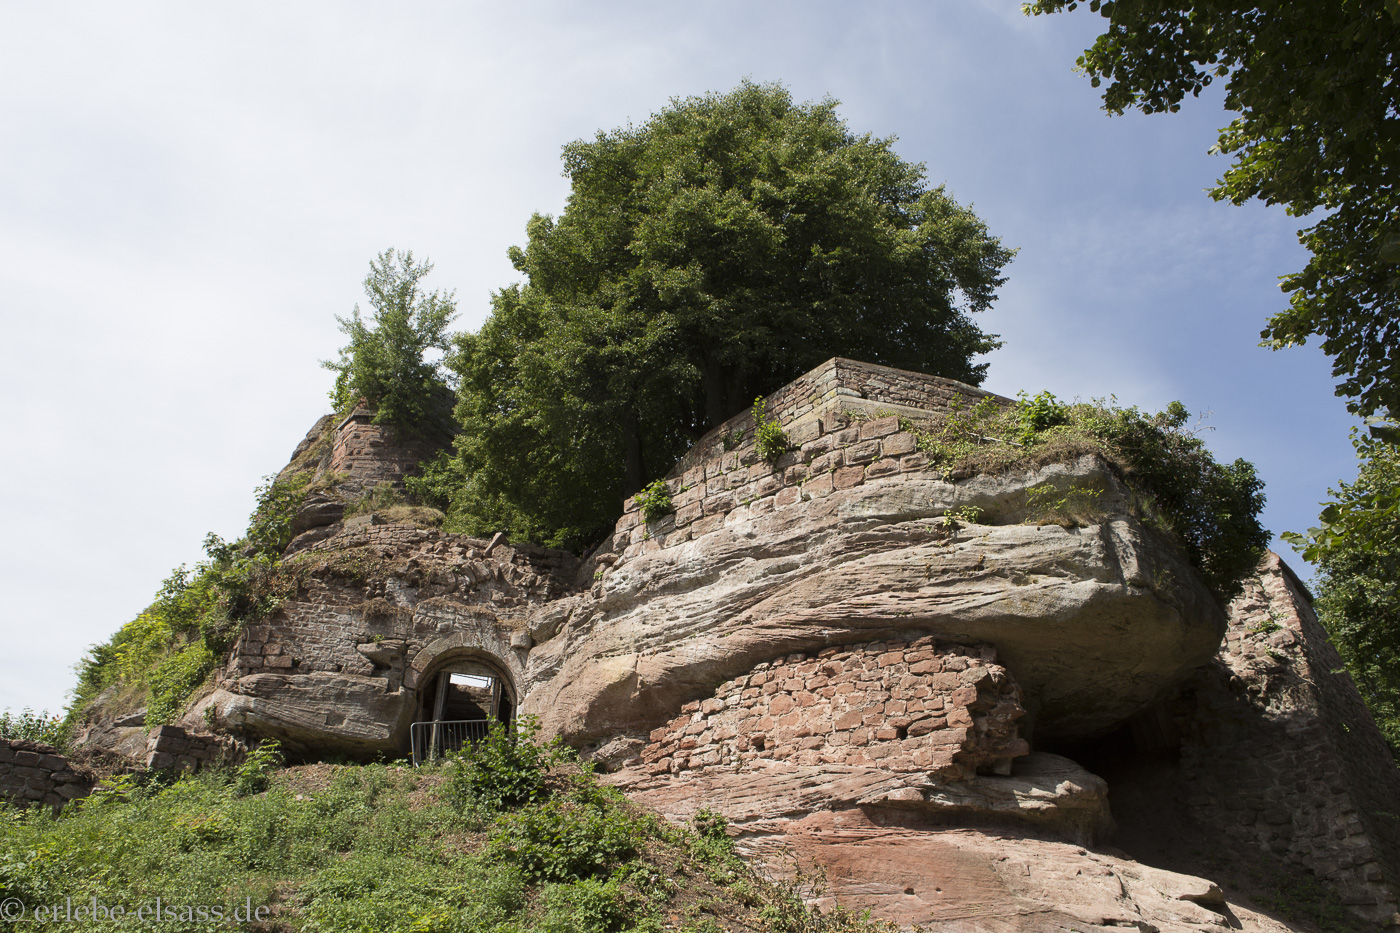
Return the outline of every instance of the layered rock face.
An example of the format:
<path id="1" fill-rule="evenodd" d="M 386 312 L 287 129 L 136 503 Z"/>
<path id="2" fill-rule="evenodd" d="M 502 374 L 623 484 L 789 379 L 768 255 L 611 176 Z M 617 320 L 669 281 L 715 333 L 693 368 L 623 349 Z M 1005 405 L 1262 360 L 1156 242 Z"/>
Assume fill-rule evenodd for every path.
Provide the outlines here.
<path id="1" fill-rule="evenodd" d="M 928 470 L 923 454 L 898 455 L 914 442 L 893 417 L 854 424 L 832 415 L 808 424 L 812 439 L 774 468 L 742 450 L 692 468 L 673 480 L 676 515 L 645 525 L 634 508 L 622 518 L 610 552 L 594 557 L 598 580 L 588 593 L 539 610 L 529 623 L 537 646 L 529 658 L 529 698 L 550 731 L 601 744 L 627 737 L 640 740 L 686 702 L 706 697 L 714 684 L 785 654 L 882 638 L 930 635 L 943 642 L 992 645 L 1023 691 L 1027 725 L 1035 738 L 1067 740 L 1102 733 L 1155 703 L 1213 655 L 1224 630 L 1223 614 L 1188 563 L 1135 517 L 1131 495 L 1104 462 L 1092 457 L 1017 474 L 948 482 Z M 1028 523 L 1030 489 L 1093 492 L 1099 519 L 1081 527 Z"/>
<path id="2" fill-rule="evenodd" d="M 829 898 L 936 931 L 1287 929 L 1228 902 L 1213 883 L 1095 850 L 1155 807 L 1207 847 L 1272 859 L 1328 879 L 1363 916 L 1391 919 L 1400 833 L 1382 815 L 1400 806 L 1400 778 L 1296 584 L 1274 557 L 1226 615 L 1178 550 L 1143 521 L 1133 491 L 1098 457 L 952 481 L 930 464 L 907 420 L 974 404 L 1008 403 L 957 382 L 834 359 L 765 400 L 795 448 L 770 464 L 754 452 L 752 418 L 742 414 L 703 438 L 667 478 L 675 512 L 650 522 L 630 500 L 610 540 L 586 557 L 360 517 L 346 521 L 336 495 L 307 501 L 281 571 L 293 583 L 273 617 L 244 629 L 215 691 L 187 712 L 186 726 L 212 722 L 250 738 L 276 736 L 299 755 L 406 753 L 410 723 L 430 717 L 427 691 L 458 663 L 481 664 L 503 683 L 513 707 L 583 750 L 636 799 L 681 822 L 705 807 L 725 814 L 743 853 L 779 874 L 798 862 L 826 873 Z M 416 456 L 364 419 L 322 423 L 298 449 L 293 466 L 350 475 L 360 488 L 400 480 Z M 1099 777 L 1078 761 L 1113 764 L 1115 755 L 1160 761 L 1181 806 L 1141 795 L 1120 769 Z M 1035 504 L 1050 495 L 1093 502 L 1075 521 L 1050 522 Z"/>

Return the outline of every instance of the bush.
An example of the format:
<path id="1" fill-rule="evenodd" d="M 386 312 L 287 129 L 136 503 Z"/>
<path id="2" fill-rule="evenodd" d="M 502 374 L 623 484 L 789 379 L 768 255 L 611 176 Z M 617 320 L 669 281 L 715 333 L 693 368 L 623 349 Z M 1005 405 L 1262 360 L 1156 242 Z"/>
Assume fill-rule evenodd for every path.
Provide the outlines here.
<path id="1" fill-rule="evenodd" d="M 636 496 L 636 501 L 641 510 L 644 517 L 647 522 L 658 520 L 674 511 L 671 494 L 669 487 L 664 479 L 657 479 L 641 490 Z"/>
<path id="2" fill-rule="evenodd" d="M 583 801 L 571 796 L 560 796 L 506 815 L 499 821 L 487 847 L 492 859 L 517 866 L 528 878 L 540 881 L 567 882 L 593 877 L 631 858 L 637 851 L 643 839 L 637 820 L 624 807 L 608 801 L 598 804 Z"/>
<path id="3" fill-rule="evenodd" d="M 270 783 L 270 774 L 284 764 L 284 757 L 279 743 L 275 740 L 270 739 L 264 741 L 249 753 L 246 759 L 237 769 L 233 786 L 235 794 L 241 798 L 266 791 Z"/>
<path id="4" fill-rule="evenodd" d="M 755 450 L 758 456 L 771 464 L 790 449 L 789 441 L 779 421 L 767 418 L 765 403 L 761 397 L 755 400 L 752 410 L 754 425 Z"/>
<path id="5" fill-rule="evenodd" d="M 148 676 L 149 692 L 146 719 L 148 725 L 167 723 L 178 717 L 192 691 L 202 683 L 214 667 L 215 659 L 206 646 L 201 642 L 187 646 L 177 653 L 167 657 L 153 668 Z"/>
<path id="6" fill-rule="evenodd" d="M 0 713 L 0 738 L 36 742 L 60 747 L 64 740 L 63 720 L 58 716 L 50 716 L 47 710 L 37 714 L 27 707 L 17 714 L 7 709 Z"/>
<path id="7" fill-rule="evenodd" d="M 545 799 L 549 792 L 546 779 L 549 769 L 568 759 L 569 753 L 558 740 L 546 745 L 535 741 L 539 722 L 529 717 L 520 719 L 515 730 L 505 723 L 492 722 L 486 738 L 469 744 L 451 757 L 450 794 L 460 806 L 495 813 L 502 812 Z"/>

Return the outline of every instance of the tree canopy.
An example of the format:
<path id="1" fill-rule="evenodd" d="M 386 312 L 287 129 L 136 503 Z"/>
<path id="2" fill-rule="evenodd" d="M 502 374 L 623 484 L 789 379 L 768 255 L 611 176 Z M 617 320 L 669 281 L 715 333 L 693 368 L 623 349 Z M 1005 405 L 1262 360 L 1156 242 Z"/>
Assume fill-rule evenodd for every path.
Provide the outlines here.
<path id="1" fill-rule="evenodd" d="M 512 248 L 509 256 L 528 281 L 495 294 L 492 314 L 479 333 L 462 337 L 451 362 L 460 377 L 461 471 L 471 479 L 453 509 L 469 525 L 530 529 L 531 537 L 578 540 L 604 531 L 622 498 L 667 469 L 699 435 L 828 357 L 842 355 L 979 383 L 986 369 L 974 359 L 999 345 L 970 316 L 990 306 L 1012 254 L 941 187 L 928 188 L 923 165 L 906 162 L 893 152 L 893 139 L 853 134 L 837 113 L 835 100 L 797 105 L 782 86 L 745 83 L 729 93 L 679 99 L 641 125 L 619 128 L 564 146 L 564 172 L 573 185 L 563 214 L 531 218 L 525 248 Z"/>
<path id="2" fill-rule="evenodd" d="M 448 350 L 449 340 L 446 329 L 456 313 L 453 292 L 424 292 L 419 283 L 433 268 L 430 261 L 416 262 L 411 252 L 388 249 L 373 260 L 363 284 L 373 315 L 373 327 L 363 321 L 358 304 L 349 318 L 336 316 L 341 329 L 351 340 L 340 352 L 339 359 L 321 364 L 338 373 L 331 397 L 337 411 L 346 412 L 363 398 L 376 412 L 375 422 L 419 427 L 435 422 L 441 404 L 438 399 L 446 387 L 437 362 L 425 358 L 430 349 Z"/>
<path id="3" fill-rule="evenodd" d="M 1118 114 L 1131 107 L 1149 113 L 1178 110 L 1186 94 L 1197 95 L 1215 79 L 1226 79 L 1225 107 L 1240 115 L 1221 130 L 1216 149 L 1235 158 L 1211 196 L 1239 204 L 1254 198 L 1285 205 L 1292 216 L 1325 213 L 1298 237 L 1312 254 L 1305 268 L 1282 279 L 1291 303 L 1269 320 L 1260 337 L 1272 348 L 1300 345 L 1315 336 L 1332 359 L 1339 393 L 1361 415 L 1400 410 L 1400 200 L 1395 189 L 1400 176 L 1400 8 L 1398 0 L 1299 0 L 1244 3 L 1231 0 L 1092 0 L 1087 6 L 1109 20 L 1106 30 L 1077 62 L 1098 88 L 1105 81 L 1104 108 Z M 1078 0 L 1037 0 L 1022 7 L 1028 13 L 1039 14 L 1076 9 Z"/>

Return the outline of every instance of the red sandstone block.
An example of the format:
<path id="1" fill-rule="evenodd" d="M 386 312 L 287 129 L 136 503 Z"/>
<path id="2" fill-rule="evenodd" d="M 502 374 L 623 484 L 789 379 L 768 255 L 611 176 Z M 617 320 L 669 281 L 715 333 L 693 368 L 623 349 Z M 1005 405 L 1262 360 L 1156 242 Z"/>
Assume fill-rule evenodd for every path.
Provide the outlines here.
<path id="1" fill-rule="evenodd" d="M 889 459 L 884 459 L 872 463 L 867 466 L 865 476 L 866 480 L 872 480 L 900 473 L 899 467 L 896 461 Z"/>
<path id="2" fill-rule="evenodd" d="M 880 453 L 880 443 L 873 440 L 857 443 L 845 449 L 843 457 L 844 463 L 849 465 L 865 463 L 875 459 Z"/>
<path id="3" fill-rule="evenodd" d="M 835 451 L 815 457 L 809 465 L 809 475 L 818 475 L 829 472 L 841 465 L 841 451 Z"/>
<path id="4" fill-rule="evenodd" d="M 915 472 L 923 470 L 929 466 L 930 461 L 929 456 L 921 452 L 917 452 L 900 457 L 900 468 L 902 472 Z"/>
<path id="5" fill-rule="evenodd" d="M 917 447 L 916 438 L 910 433 L 896 433 L 884 438 L 881 443 L 881 455 L 884 457 L 897 458 L 904 455 L 913 453 Z"/>
<path id="6" fill-rule="evenodd" d="M 826 473 L 808 480 L 802 488 L 805 497 L 814 498 L 822 498 L 832 493 L 834 486 L 833 474 Z"/>
<path id="7" fill-rule="evenodd" d="M 716 698 L 710 698 L 701 702 L 700 707 L 700 711 L 707 715 L 715 713 L 724 709 L 726 705 L 724 700 Z"/>
<path id="8" fill-rule="evenodd" d="M 779 694 L 774 696 L 770 703 L 769 707 L 773 714 L 780 715 L 787 713 L 794 708 L 795 703 L 791 696 L 784 694 Z"/>
<path id="9" fill-rule="evenodd" d="M 859 435 L 862 440 L 885 437 L 899 431 L 899 416 L 889 416 L 865 422 L 859 426 Z"/>
<path id="10" fill-rule="evenodd" d="M 683 705 L 681 709 L 681 713 L 693 713 L 699 711 L 700 707 L 700 701 L 690 701 Z"/>
<path id="11" fill-rule="evenodd" d="M 850 427 L 835 433 L 835 442 L 838 447 L 845 447 L 857 442 L 859 438 L 859 429 L 856 427 Z"/>
<path id="12" fill-rule="evenodd" d="M 809 463 L 814 459 L 830 452 L 834 447 L 834 438 L 828 435 L 817 438 L 801 445 L 802 460 Z"/>
<path id="13" fill-rule="evenodd" d="M 877 661 L 878 665 L 882 668 L 886 668 L 898 664 L 904 660 L 904 652 L 896 650 L 884 653 L 878 656 Z"/>
<path id="14" fill-rule="evenodd" d="M 954 708 L 947 712 L 947 721 L 950 726 L 971 726 L 973 722 L 971 715 L 965 708 Z"/>
<path id="15" fill-rule="evenodd" d="M 837 470 L 832 476 L 832 484 L 835 489 L 851 488 L 863 482 L 865 474 L 865 468 L 860 466 L 848 466 Z"/>

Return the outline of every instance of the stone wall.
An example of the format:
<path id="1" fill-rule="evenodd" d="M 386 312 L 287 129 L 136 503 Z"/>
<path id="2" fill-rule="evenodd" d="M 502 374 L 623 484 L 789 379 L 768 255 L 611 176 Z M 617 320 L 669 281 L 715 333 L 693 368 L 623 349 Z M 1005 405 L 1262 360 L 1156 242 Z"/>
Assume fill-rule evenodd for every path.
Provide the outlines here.
<path id="1" fill-rule="evenodd" d="M 1217 660 L 1190 683 L 1175 706 L 1173 727 L 1181 731 L 1181 773 L 1190 790 L 1189 804 L 1198 821 L 1283 861 L 1305 868 L 1334 885 L 1344 902 L 1372 920 L 1396 917 L 1397 858 L 1400 850 L 1400 773 L 1334 648 L 1319 625 L 1300 583 L 1276 555 L 1271 554 L 1231 607 L 1229 630 Z"/>
<path id="2" fill-rule="evenodd" d="M 281 740 L 293 756 L 401 754 L 407 749 L 409 723 L 417 716 L 420 680 L 446 661 L 474 657 L 498 668 L 517 703 L 523 690 L 524 658 L 531 644 L 527 618 L 533 608 L 569 593 L 579 559 L 566 552 L 480 539 L 402 524 L 376 524 L 373 516 L 364 516 L 284 562 L 279 573 L 288 592 L 271 618 L 245 627 L 207 705 L 220 728 Z"/>
<path id="3" fill-rule="evenodd" d="M 617 524 L 611 549 L 625 560 L 637 554 L 675 546 L 729 526 L 738 525 L 762 513 L 830 495 L 835 490 L 849 489 L 875 479 L 923 471 L 929 466 L 929 457 L 918 449 L 915 434 L 900 429 L 900 417 L 890 416 L 861 421 L 844 412 L 831 412 L 797 425 L 785 425 L 788 440 L 796 449 L 770 463 L 758 458 L 751 442 L 693 466 L 667 480 L 675 514 L 647 523 L 634 497 L 624 502 L 624 514 Z"/>
<path id="4" fill-rule="evenodd" d="M 336 427 L 328 468 L 331 473 L 345 474 L 345 479 L 337 485 L 343 494 L 352 495 L 385 483 L 401 486 L 404 477 L 414 472 L 421 461 L 430 458 L 445 446 L 444 442 L 407 434 L 394 426 L 373 423 L 373 412 L 358 407 Z"/>
<path id="5" fill-rule="evenodd" d="M 674 721 L 653 731 L 642 758 L 651 774 L 674 773 L 709 768 L 735 770 L 761 760 L 789 761 L 795 764 L 874 767 L 893 772 L 922 772 L 956 780 L 987 770 L 1008 775 L 1012 757 L 1029 753 L 1029 747 L 1017 734 L 1016 720 L 1023 714 L 1018 687 L 997 663 L 991 646 L 938 646 L 931 637 L 905 642 L 876 642 L 824 649 L 813 654 L 795 654 L 757 665 L 751 673 L 720 685 L 712 698 L 688 703 Z"/>
<path id="6" fill-rule="evenodd" d="M 148 737 L 145 766 L 153 770 L 171 768 L 192 771 L 208 766 L 237 760 L 241 755 L 241 750 L 231 737 L 194 732 L 178 725 L 161 725 L 153 728 Z"/>
<path id="7" fill-rule="evenodd" d="M 988 397 L 1010 405 L 1009 400 L 954 380 L 836 357 L 829 360 L 765 398 L 766 417 L 778 419 L 790 432 L 824 415 L 858 413 L 869 416 L 882 412 L 918 418 L 949 411 L 955 406 L 967 408 Z M 752 439 L 753 423 L 751 411 L 746 410 L 734 416 L 702 437 L 672 470 L 673 477 L 726 452 L 725 439 L 742 434 L 747 441 Z"/>
<path id="8" fill-rule="evenodd" d="M 69 800 L 85 796 L 90 792 L 94 782 L 93 776 L 75 765 L 49 745 L 25 741 L 0 738 L 0 798 L 16 805 L 46 804 L 58 808 Z"/>

